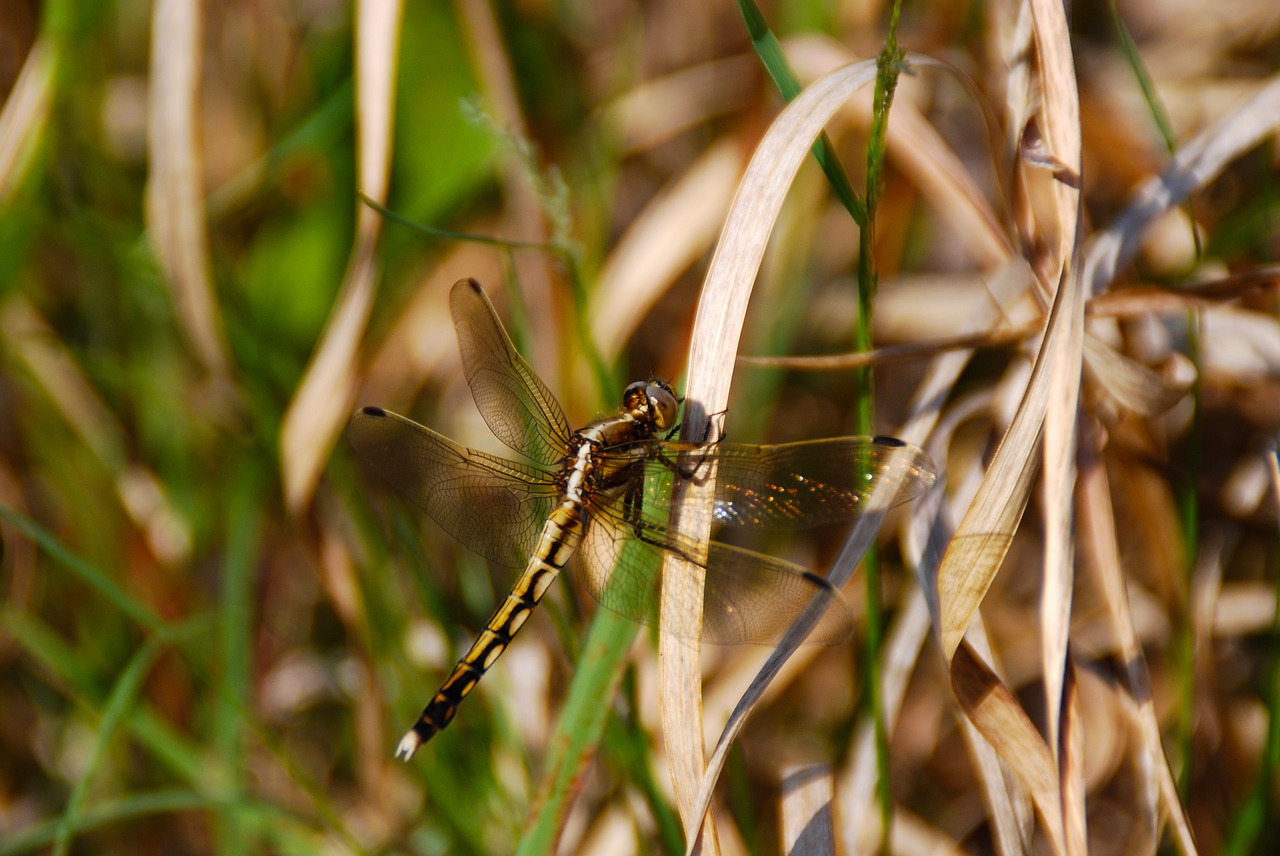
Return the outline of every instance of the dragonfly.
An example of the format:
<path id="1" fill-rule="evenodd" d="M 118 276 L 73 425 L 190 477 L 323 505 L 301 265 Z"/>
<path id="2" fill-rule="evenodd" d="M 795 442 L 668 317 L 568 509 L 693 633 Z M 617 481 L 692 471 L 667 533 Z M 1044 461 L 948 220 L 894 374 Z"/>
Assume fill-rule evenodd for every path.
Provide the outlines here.
<path id="1" fill-rule="evenodd" d="M 521 462 L 469 448 L 407 418 L 378 407 L 363 407 L 350 418 L 346 435 L 359 454 L 394 487 L 467 548 L 499 564 L 524 569 L 517 582 L 397 746 L 396 756 L 405 760 L 452 721 L 459 706 L 507 647 L 571 556 L 582 585 L 602 606 L 643 623 L 656 624 L 662 554 L 671 553 L 700 566 L 706 575 L 701 638 L 718 643 L 772 643 L 807 609 L 826 609 L 809 640 L 835 644 L 851 634 L 852 616 L 839 591 L 828 580 L 794 563 L 720 541 L 687 537 L 670 525 L 671 507 L 678 502 L 681 520 L 702 520 L 704 527 L 805 528 L 843 522 L 908 501 L 931 488 L 936 476 L 924 451 L 891 437 L 842 437 L 776 445 L 674 442 L 681 400 L 666 381 L 651 379 L 627 385 L 617 412 L 572 431 L 560 404 L 513 344 L 479 283 L 463 278 L 450 291 L 450 307 L 465 376 L 480 414 L 496 437 L 527 460 Z M 714 471 L 715 488 L 703 502 L 685 501 L 678 484 Z"/>

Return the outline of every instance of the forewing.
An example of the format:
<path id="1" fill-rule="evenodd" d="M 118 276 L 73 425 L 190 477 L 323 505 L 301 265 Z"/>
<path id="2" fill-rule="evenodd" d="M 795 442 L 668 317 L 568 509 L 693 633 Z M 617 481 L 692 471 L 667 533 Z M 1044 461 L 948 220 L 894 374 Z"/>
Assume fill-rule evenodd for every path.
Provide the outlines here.
<path id="1" fill-rule="evenodd" d="M 651 440 L 642 506 L 643 519 L 654 525 L 666 526 L 675 481 L 680 478 L 705 479 L 714 471 L 716 480 L 714 499 L 697 508 L 686 498 L 680 512 L 685 518 L 710 517 L 710 524 L 776 529 L 800 529 L 843 522 L 870 511 L 882 511 L 920 496 L 932 486 L 936 477 L 933 463 L 923 450 L 889 437 L 844 437 L 777 445 L 718 444 L 701 448 Z"/>
<path id="2" fill-rule="evenodd" d="M 472 550 L 502 564 L 515 567 L 524 566 L 555 500 L 551 474 L 468 448 L 406 418 L 379 408 L 366 407 L 352 415 L 347 427 L 347 436 L 360 455 L 404 496 L 421 508 L 452 536 Z"/>
<path id="3" fill-rule="evenodd" d="M 503 443 L 539 463 L 550 465 L 560 460 L 567 452 L 570 430 L 566 417 L 553 395 L 515 348 L 502 326 L 486 294 L 475 280 L 463 279 L 454 285 L 450 297 L 450 305 L 466 378 L 478 409 L 491 430 Z"/>
<path id="4" fill-rule="evenodd" d="M 823 579 L 797 565 L 711 540 L 702 548 L 661 527 L 642 524 L 639 532 L 611 509 L 598 509 L 589 520 L 587 531 L 577 553 L 576 570 L 585 587 L 600 604 L 633 620 L 657 626 L 662 551 L 672 551 L 705 568 L 704 614 L 700 633 L 702 639 L 719 644 L 773 644 L 808 609 L 823 609 L 823 617 L 807 641 L 833 645 L 848 638 L 853 628 L 851 613 L 841 594 Z M 667 628 L 683 636 L 687 632 L 681 628 Z"/>

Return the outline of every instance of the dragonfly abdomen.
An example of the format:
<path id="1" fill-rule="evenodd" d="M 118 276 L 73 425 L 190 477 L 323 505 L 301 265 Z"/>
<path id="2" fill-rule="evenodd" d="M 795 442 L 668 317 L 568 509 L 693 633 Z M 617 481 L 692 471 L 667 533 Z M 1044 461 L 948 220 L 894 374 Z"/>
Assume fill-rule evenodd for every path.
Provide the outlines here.
<path id="1" fill-rule="evenodd" d="M 485 673 L 505 650 L 581 542 L 585 526 L 581 503 L 566 497 L 547 519 L 536 547 L 521 576 L 466 654 L 458 661 L 450 675 L 437 691 L 414 725 L 403 737 L 395 755 L 408 761 L 420 746 L 449 724 L 455 716 L 459 703 L 472 691 Z"/>

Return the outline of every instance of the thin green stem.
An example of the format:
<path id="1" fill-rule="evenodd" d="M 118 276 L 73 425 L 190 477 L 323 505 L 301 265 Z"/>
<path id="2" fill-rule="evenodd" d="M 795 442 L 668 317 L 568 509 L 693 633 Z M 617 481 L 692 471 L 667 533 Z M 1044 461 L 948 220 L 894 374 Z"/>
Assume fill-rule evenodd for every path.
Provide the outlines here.
<path id="1" fill-rule="evenodd" d="M 867 149 L 866 222 L 860 233 L 858 280 L 859 317 L 855 330 L 855 351 L 864 352 L 872 349 L 873 309 L 879 274 L 875 262 L 875 215 L 883 190 L 886 134 L 889 114 L 904 56 L 895 38 L 901 9 L 899 0 L 893 4 L 885 44 L 878 58 L 871 131 Z M 877 790 L 882 826 L 881 851 L 891 853 L 892 804 L 888 730 L 884 708 L 881 666 L 884 626 L 881 571 L 878 552 L 873 545 L 864 559 L 867 599 L 865 642 L 866 703 L 871 710 L 875 736 L 878 775 Z M 855 371 L 855 430 L 862 434 L 874 434 L 874 372 L 868 365 Z"/>

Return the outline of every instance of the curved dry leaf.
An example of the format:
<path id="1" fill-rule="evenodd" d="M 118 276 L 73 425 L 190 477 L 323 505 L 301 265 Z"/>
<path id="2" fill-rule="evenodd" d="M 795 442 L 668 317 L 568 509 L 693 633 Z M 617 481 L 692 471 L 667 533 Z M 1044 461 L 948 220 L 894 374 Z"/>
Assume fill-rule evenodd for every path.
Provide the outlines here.
<path id="1" fill-rule="evenodd" d="M 281 468 L 286 507 L 296 516 L 309 503 L 323 467 L 346 420 L 354 392 L 356 351 L 367 322 L 376 290 L 372 234 L 366 229 L 360 233 L 369 237 L 357 239 L 357 254 L 350 262 L 335 310 L 330 316 L 320 343 L 282 420 L 280 439 Z"/>
<path id="2" fill-rule="evenodd" d="M 706 435 L 709 413 L 724 412 L 747 304 L 770 234 L 793 178 L 825 123 L 849 94 L 874 80 L 875 63 L 864 62 L 836 71 L 807 88 L 773 123 L 753 155 L 734 200 L 709 268 L 696 315 L 690 352 L 683 439 L 697 441 Z M 670 757 L 673 784 L 690 848 L 697 847 L 699 828 L 714 833 L 702 825 L 718 768 L 703 774 L 704 749 L 701 736 L 699 660 L 696 647 L 665 632 L 659 640 L 664 729 Z M 660 606 L 662 626 L 672 626 L 669 622 L 702 621 L 702 579 L 695 567 L 680 566 L 675 557 L 667 556 Z M 709 478 L 705 484 L 679 483 L 694 493 L 712 486 Z M 698 540 L 707 532 L 689 532 L 685 532 Z M 707 846 L 714 846 L 714 836 L 707 836 Z"/>
<path id="3" fill-rule="evenodd" d="M 1129 262 L 1140 248 L 1142 236 L 1147 226 L 1169 208 L 1178 205 L 1193 191 L 1203 187 L 1216 177 L 1227 164 L 1258 145 L 1264 139 L 1275 134 L 1280 126 L 1280 73 L 1271 77 L 1257 93 L 1220 121 L 1202 131 L 1180 149 L 1172 164 L 1162 175 L 1145 182 L 1133 196 L 1123 212 L 1105 230 L 1093 234 L 1086 244 L 1083 265 L 1090 294 L 1099 294 L 1112 283 L 1118 270 Z"/>
<path id="4" fill-rule="evenodd" d="M 0 200 L 7 198 L 12 191 L 18 178 L 23 174 L 40 139 L 42 129 L 48 117 L 55 57 L 46 40 L 41 38 L 34 43 L 0 113 Z"/>
<path id="5" fill-rule="evenodd" d="M 1156 416 L 1170 409 L 1187 395 L 1194 381 L 1194 366 L 1190 378 L 1183 372 L 1158 372 L 1122 354 L 1092 335 L 1086 335 L 1084 342 L 1085 363 L 1102 388 L 1122 406 L 1144 416 Z M 1182 361 L 1178 365 L 1190 367 L 1190 362 Z"/>
<path id="6" fill-rule="evenodd" d="M 961 733 L 976 764 L 976 771 L 981 778 L 984 799 L 991 814 L 998 851 L 1006 856 L 1030 852 L 1035 828 L 1035 816 L 1030 796 L 1017 777 L 1002 763 L 998 752 L 961 710 L 956 710 L 956 719 L 961 723 Z M 994 670 L 1001 668 L 991 649 L 985 626 L 979 615 L 975 620 L 972 632 L 967 638 L 975 653 Z"/>
<path id="7" fill-rule="evenodd" d="M 1037 117 L 1048 156 L 1061 165 L 1053 181 L 1054 220 L 1039 223 L 1039 232 L 1052 252 L 1056 289 L 1053 312 L 1036 368 L 1048 361 L 1049 394 L 1044 413 L 1044 561 L 1040 617 L 1042 664 L 1047 706 L 1048 744 L 1056 754 L 1060 802 L 1063 843 L 1068 853 L 1081 854 L 1085 851 L 1084 787 L 1073 748 L 1079 738 L 1061 718 L 1071 709 L 1071 671 L 1068 642 L 1074 573 L 1073 502 L 1076 479 L 1076 430 L 1083 357 L 1083 324 L 1086 287 L 1078 263 L 1078 250 L 1082 156 L 1079 95 L 1075 77 L 1075 62 L 1064 6 L 1051 0 L 1031 0 L 1043 103 Z"/>
<path id="8" fill-rule="evenodd" d="M 833 780 L 831 769 L 828 765 L 817 764 L 792 769 L 786 772 L 781 782 L 780 829 L 782 851 L 790 856 L 827 856 L 836 852 L 832 816 Z"/>
<path id="9" fill-rule="evenodd" d="M 381 220 L 378 214 L 362 203 L 358 210 L 355 236 L 341 291 L 318 346 L 282 422 L 280 438 L 281 464 L 286 507 L 295 515 L 309 502 L 317 481 L 346 419 L 354 391 L 356 352 L 367 322 L 376 291 L 374 250 Z M 386 179 L 390 164 L 395 81 L 402 3 L 398 0 L 366 0 L 358 6 L 356 90 L 358 172 L 365 194 L 379 204 L 385 202 Z"/>
<path id="10" fill-rule="evenodd" d="M 1080 542 L 1090 561 L 1085 564 L 1096 572 L 1111 628 L 1111 637 L 1119 644 L 1125 687 L 1136 708 L 1142 746 L 1148 768 L 1154 772 L 1161 800 L 1164 804 L 1180 849 L 1185 854 L 1194 854 L 1196 850 L 1189 823 L 1179 797 L 1175 780 L 1164 753 L 1160 728 L 1150 688 L 1151 682 L 1147 665 L 1136 630 L 1116 536 L 1115 517 L 1106 469 L 1096 452 L 1096 437 L 1086 447 L 1080 474 Z"/>
<path id="11" fill-rule="evenodd" d="M 1034 725 L 1001 681 L 976 655 L 967 643 L 961 641 L 952 659 L 950 674 L 953 693 L 966 715 L 1028 792 L 1041 816 L 1055 853 L 1065 852 L 1057 763 Z"/>
<path id="12" fill-rule="evenodd" d="M 222 334 L 221 318 L 209 273 L 209 251 L 202 182 L 203 164 L 199 143 L 198 116 L 202 50 L 200 4 L 194 0 L 157 0 L 153 12 L 148 127 L 149 171 L 146 189 L 146 223 L 155 255 L 170 287 L 180 322 L 203 368 L 218 376 L 226 375 L 229 365 Z"/>
<path id="13" fill-rule="evenodd" d="M 1074 763 L 1065 769 L 1071 778 L 1060 783 L 1058 759 L 1048 747 L 1070 745 L 1058 740 L 1064 681 L 1069 678 L 1066 659 L 1073 557 L 1071 535 L 1076 416 L 1082 358 L 1084 281 L 1073 259 L 1078 226 L 1079 188 L 1058 180 L 1052 184 L 1053 221 L 1036 224 L 1052 252 L 1043 275 L 1057 285 L 1042 344 L 1021 403 L 977 493 L 941 562 L 934 582 L 941 644 L 950 664 L 954 692 L 964 712 L 1031 792 L 1056 852 L 1079 852 L 1083 847 L 1083 789 Z M 1046 527 L 1045 576 L 1042 588 L 1042 652 L 1050 716 L 1050 745 L 1044 743 L 999 680 L 982 666 L 962 640 L 1003 559 L 1025 509 L 1044 439 Z M 1078 176 L 1080 159 L 1078 105 L 1063 9 L 1038 1 L 1032 5 L 1045 104 L 1038 115 L 1048 150 Z"/>

